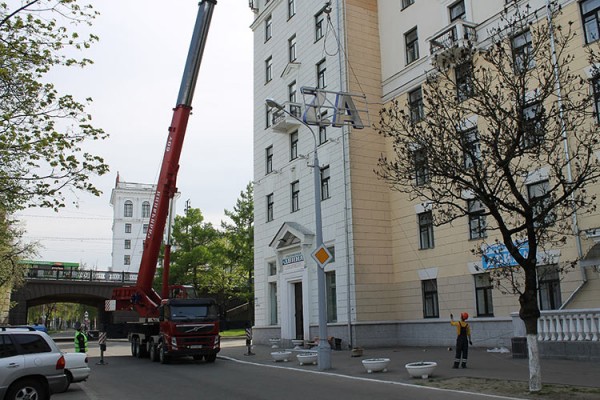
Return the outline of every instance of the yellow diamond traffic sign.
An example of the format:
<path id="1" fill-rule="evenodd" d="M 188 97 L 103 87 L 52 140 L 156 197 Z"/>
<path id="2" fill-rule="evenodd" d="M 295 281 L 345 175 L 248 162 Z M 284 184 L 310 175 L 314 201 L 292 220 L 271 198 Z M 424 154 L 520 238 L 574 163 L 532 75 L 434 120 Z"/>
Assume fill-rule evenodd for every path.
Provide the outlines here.
<path id="1" fill-rule="evenodd" d="M 316 249 L 312 254 L 313 259 L 316 261 L 319 266 L 323 268 L 327 263 L 331 261 L 333 257 L 331 254 L 324 245 L 322 245 Z"/>

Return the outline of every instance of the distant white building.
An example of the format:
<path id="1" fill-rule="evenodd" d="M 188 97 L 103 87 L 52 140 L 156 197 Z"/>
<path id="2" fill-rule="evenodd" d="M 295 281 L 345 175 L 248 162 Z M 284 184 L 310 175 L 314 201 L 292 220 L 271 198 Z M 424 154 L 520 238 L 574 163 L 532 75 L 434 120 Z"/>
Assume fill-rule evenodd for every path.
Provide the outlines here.
<path id="1" fill-rule="evenodd" d="M 112 267 L 112 271 L 138 272 L 143 251 L 143 246 L 148 226 L 152 202 L 155 193 L 156 185 L 139 183 L 122 182 L 117 174 L 115 187 L 112 191 L 110 201 L 113 210 Z"/>

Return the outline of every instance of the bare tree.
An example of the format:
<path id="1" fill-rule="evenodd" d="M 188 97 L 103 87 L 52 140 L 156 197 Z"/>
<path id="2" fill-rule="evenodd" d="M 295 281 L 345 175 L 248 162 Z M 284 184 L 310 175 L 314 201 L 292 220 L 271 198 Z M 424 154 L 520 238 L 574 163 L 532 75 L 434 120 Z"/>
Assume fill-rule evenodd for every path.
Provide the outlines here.
<path id="1" fill-rule="evenodd" d="M 394 189 L 431 206 L 435 225 L 448 224 L 477 210 L 485 220 L 485 225 L 471 228 L 485 230 L 488 243 L 480 243 L 472 252 L 485 258 L 495 278 L 508 278 L 508 286 L 519 298 L 521 319 L 525 322 L 530 358 L 530 391 L 541 391 L 541 374 L 537 344 L 537 323 L 540 313 L 537 297 L 538 265 L 548 249 L 562 245 L 577 232 L 574 215 L 594 211 L 596 197 L 585 189 L 599 180 L 600 168 L 597 153 L 599 147 L 591 83 L 581 71 L 573 71 L 570 66 L 577 57 L 587 57 L 590 67 L 600 61 L 590 46 L 585 51 L 573 40 L 576 35 L 571 23 L 559 25 L 561 10 L 553 1 L 541 15 L 513 2 L 501 15 L 499 26 L 489 32 L 489 39 L 482 48 L 466 47 L 450 56 L 436 59 L 437 68 L 426 76 L 422 89 L 422 102 L 413 100 L 406 103 L 395 100 L 381 110 L 378 131 L 389 139 L 393 149 L 391 156 L 381 155 L 376 173 Z M 494 248 L 509 252 L 510 258 L 502 257 Z M 570 267 L 576 260 L 560 265 Z"/>

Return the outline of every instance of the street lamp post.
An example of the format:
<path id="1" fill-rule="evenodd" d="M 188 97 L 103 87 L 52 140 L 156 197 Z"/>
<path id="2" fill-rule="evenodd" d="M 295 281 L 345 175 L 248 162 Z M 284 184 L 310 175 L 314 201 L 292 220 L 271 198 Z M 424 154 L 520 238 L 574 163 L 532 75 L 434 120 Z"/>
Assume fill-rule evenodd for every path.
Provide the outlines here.
<path id="1" fill-rule="evenodd" d="M 327 329 L 327 323 L 325 295 L 326 291 L 325 284 L 325 274 L 324 269 L 317 264 L 318 296 L 318 314 L 319 332 L 318 355 L 318 370 L 325 370 L 331 369 L 331 347 L 328 342 Z M 315 248 L 318 249 L 323 245 L 322 229 L 321 202 L 320 195 L 320 170 L 318 158 L 318 146 L 317 137 L 313 129 L 305 122 L 290 112 L 282 105 L 272 99 L 266 99 L 267 106 L 274 108 L 283 112 L 295 119 L 308 128 L 313 137 L 314 143 L 314 154 L 313 167 L 314 189 L 315 213 L 315 227 L 316 239 Z"/>

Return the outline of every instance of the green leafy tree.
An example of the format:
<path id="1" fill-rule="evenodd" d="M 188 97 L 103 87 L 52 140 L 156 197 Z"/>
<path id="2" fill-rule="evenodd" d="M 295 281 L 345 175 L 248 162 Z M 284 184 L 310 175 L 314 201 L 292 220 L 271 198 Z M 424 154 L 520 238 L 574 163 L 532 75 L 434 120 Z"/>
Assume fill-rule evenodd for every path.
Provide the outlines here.
<path id="1" fill-rule="evenodd" d="M 253 278 L 254 252 L 254 219 L 253 196 L 253 187 L 250 182 L 246 187 L 245 191 L 242 191 L 234 207 L 233 211 L 225 210 L 225 215 L 231 219 L 232 223 L 222 222 L 222 226 L 227 242 L 225 249 L 226 259 L 231 268 L 236 269 L 241 274 L 246 275 L 246 281 L 241 283 L 239 289 L 242 296 L 246 299 L 249 310 L 249 320 L 253 321 L 253 303 L 254 293 Z"/>
<path id="2" fill-rule="evenodd" d="M 537 323 L 540 313 L 537 297 L 538 263 L 548 250 L 572 240 L 579 230 L 573 219 L 576 213 L 595 212 L 596 197 L 592 189 L 600 177 L 600 166 L 596 154 L 599 142 L 593 106 L 594 100 L 589 81 L 571 66 L 576 57 L 587 57 L 588 65 L 597 66 L 600 61 L 590 45 L 584 55 L 570 23 L 560 26 L 556 21 L 561 9 L 552 1 L 548 21 L 514 2 L 503 15 L 501 26 L 490 31 L 490 44 L 478 49 L 466 47 L 453 58 L 438 59 L 438 68 L 429 75 L 423 86 L 422 109 L 396 100 L 380 112 L 379 132 L 389 138 L 392 150 L 389 157 L 381 156 L 377 174 L 408 199 L 430 205 L 435 225 L 449 224 L 470 214 L 473 203 L 486 222 L 484 238 L 473 251 L 475 255 L 488 258 L 491 273 L 499 280 L 508 280 L 508 287 L 518 296 L 520 307 L 519 314 L 525 325 L 530 356 L 529 385 L 531 391 L 541 391 L 541 373 L 537 343 Z M 483 250 L 498 245 L 509 252 L 514 262 L 509 265 Z M 467 68 L 463 79 L 456 79 L 458 68 Z M 530 34 L 531 42 L 515 49 L 515 42 L 527 43 Z M 534 176 L 539 184 L 531 186 Z M 561 267 L 571 267 L 571 261 Z"/>
<path id="3" fill-rule="evenodd" d="M 50 79 L 49 73 L 56 68 L 83 67 L 93 62 L 86 58 L 73 56 L 79 50 L 87 48 L 98 39 L 95 35 L 81 36 L 75 29 L 80 26 L 89 26 L 97 14 L 91 5 L 81 5 L 75 0 L 34 0 L 26 3 L 18 2 L 0 3 L 0 204 L 7 213 L 30 206 L 52 207 L 56 210 L 65 206 L 65 191 L 75 189 L 99 195 L 100 191 L 89 181 L 92 176 L 105 174 L 109 170 L 102 157 L 83 151 L 84 142 L 107 138 L 106 133 L 90 124 L 92 117 L 85 110 L 89 97 L 83 104 L 70 95 L 60 93 Z"/>

